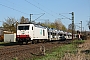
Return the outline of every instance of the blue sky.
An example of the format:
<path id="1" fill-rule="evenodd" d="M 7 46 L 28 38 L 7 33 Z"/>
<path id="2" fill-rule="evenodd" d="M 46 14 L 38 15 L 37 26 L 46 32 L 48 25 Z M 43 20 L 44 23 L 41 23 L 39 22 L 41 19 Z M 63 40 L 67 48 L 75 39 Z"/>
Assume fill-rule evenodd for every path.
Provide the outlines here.
<path id="1" fill-rule="evenodd" d="M 44 13 L 45 13 L 44 15 L 37 20 L 35 21 L 38 22 L 42 22 L 50 20 L 48 21 L 53 22 L 57 19 L 64 18 L 66 18 L 58 14 L 61 14 L 69 18 L 70 18 L 73 16 L 68 13 L 74 12 L 74 23 L 79 26 L 81 25 L 77 23 L 81 23 L 79 22 L 82 21 L 83 26 L 85 30 L 89 30 L 87 26 L 87 21 L 89 20 L 90 14 L 90 0 L 0 0 L 0 22 L 1 20 L 0 25 L 1 27 L 3 22 L 1 21 L 6 21 L 4 20 L 8 17 L 12 17 L 19 20 L 21 16 L 23 16 L 27 18 L 29 18 L 30 14 L 34 14 L 32 16 L 32 20 L 34 20 L 40 16 Z M 68 19 L 61 19 L 61 21 L 68 29 L 68 25 L 73 22 Z M 81 28 L 76 27 L 77 30 Z"/>

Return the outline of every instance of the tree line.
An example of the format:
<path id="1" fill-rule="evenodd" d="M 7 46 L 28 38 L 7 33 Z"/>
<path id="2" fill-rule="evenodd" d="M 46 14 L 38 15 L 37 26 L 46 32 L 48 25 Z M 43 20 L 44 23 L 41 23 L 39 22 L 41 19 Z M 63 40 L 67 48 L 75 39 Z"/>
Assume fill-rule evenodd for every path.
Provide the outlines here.
<path id="1" fill-rule="evenodd" d="M 6 19 L 5 20 L 3 23 L 3 25 L 4 31 L 8 31 L 11 32 L 16 33 L 16 26 L 21 23 L 29 23 L 38 24 L 42 26 L 47 26 L 45 27 L 53 28 L 59 30 L 70 32 L 72 32 L 72 24 L 69 24 L 67 29 L 63 23 L 62 25 L 62 21 L 61 23 L 60 19 L 57 19 L 53 22 L 47 21 L 43 22 L 39 22 L 31 21 L 31 23 L 27 17 L 26 19 L 23 15 L 18 21 L 17 19 L 10 17 L 12 18 L 9 17 Z M 90 26 L 90 20 L 88 23 L 88 26 Z M 75 24 L 74 27 L 74 31 L 76 34 L 75 28 Z"/>

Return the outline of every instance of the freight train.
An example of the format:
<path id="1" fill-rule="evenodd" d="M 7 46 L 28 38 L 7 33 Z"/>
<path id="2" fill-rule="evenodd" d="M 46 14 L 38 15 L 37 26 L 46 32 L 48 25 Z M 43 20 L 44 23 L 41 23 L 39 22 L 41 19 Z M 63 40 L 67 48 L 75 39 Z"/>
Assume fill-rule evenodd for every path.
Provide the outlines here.
<path id="1" fill-rule="evenodd" d="M 65 32 L 51 28 L 44 27 L 40 25 L 32 24 L 18 24 L 17 27 L 16 40 L 19 44 L 20 43 L 26 42 L 26 44 L 30 41 L 32 41 L 32 43 L 42 42 L 56 40 L 61 40 L 61 37 L 64 36 L 66 40 L 67 39 L 72 39 L 71 36 L 73 34 Z"/>

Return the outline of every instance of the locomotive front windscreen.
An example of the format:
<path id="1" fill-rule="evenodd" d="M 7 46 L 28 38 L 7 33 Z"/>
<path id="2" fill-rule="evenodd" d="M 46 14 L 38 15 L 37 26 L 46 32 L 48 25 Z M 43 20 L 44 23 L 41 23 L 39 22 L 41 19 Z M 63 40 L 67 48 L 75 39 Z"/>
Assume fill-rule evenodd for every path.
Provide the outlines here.
<path id="1" fill-rule="evenodd" d="M 18 30 L 29 30 L 29 26 L 18 26 Z"/>

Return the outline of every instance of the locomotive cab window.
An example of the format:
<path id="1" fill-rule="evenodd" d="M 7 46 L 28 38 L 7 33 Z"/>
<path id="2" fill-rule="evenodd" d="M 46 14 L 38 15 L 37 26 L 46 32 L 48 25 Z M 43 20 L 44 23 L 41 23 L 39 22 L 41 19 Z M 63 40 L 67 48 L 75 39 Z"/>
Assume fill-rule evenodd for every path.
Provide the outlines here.
<path id="1" fill-rule="evenodd" d="M 29 26 L 18 26 L 18 30 L 29 30 Z"/>
<path id="2" fill-rule="evenodd" d="M 33 31 L 33 27 L 32 25 L 32 29 Z"/>
<path id="3" fill-rule="evenodd" d="M 43 30 L 43 36 L 45 36 L 45 30 Z"/>

